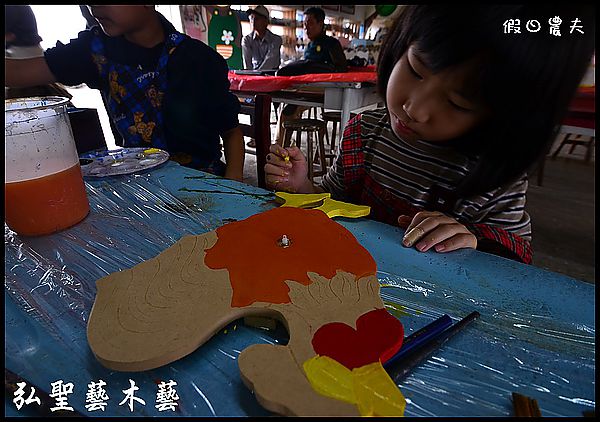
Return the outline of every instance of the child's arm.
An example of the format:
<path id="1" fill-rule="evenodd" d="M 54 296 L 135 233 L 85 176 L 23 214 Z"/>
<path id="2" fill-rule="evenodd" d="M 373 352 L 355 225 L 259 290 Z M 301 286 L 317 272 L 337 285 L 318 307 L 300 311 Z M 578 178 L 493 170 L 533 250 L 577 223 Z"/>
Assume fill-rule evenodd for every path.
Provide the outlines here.
<path id="1" fill-rule="evenodd" d="M 436 252 L 444 253 L 464 248 L 471 248 L 516 260 L 528 264 L 532 259 L 532 251 L 530 242 L 517 234 L 496 226 L 482 223 L 471 224 L 467 223 L 462 224 L 453 218 L 436 211 L 423 211 L 416 214 L 412 220 L 407 216 L 401 215 L 398 220 L 400 226 L 404 227 L 408 224 L 402 244 L 407 247 L 414 247 L 423 253 L 433 248 Z"/>
<path id="2" fill-rule="evenodd" d="M 243 139 L 243 133 L 239 127 L 236 127 L 224 133 L 221 136 L 223 140 L 226 165 L 225 177 L 233 180 L 242 181 L 243 177 L 243 172 L 245 153 L 245 149 Z"/>
<path id="3" fill-rule="evenodd" d="M 530 242 L 517 234 L 508 231 L 498 227 L 485 224 L 466 224 L 469 229 L 478 239 L 478 250 L 522 262 L 529 265 L 532 261 L 533 250 Z"/>
<path id="4" fill-rule="evenodd" d="M 448 252 L 463 248 L 477 248 L 477 237 L 472 233 L 462 224 L 455 219 L 440 212 L 436 211 L 421 211 L 416 214 L 411 221 L 408 217 L 403 215 L 398 218 L 398 222 L 403 227 L 408 220 L 410 223 L 407 228 L 402 242 L 404 246 L 412 248 L 413 244 L 418 251 L 425 252 L 432 248 L 438 252 Z"/>
<path id="5" fill-rule="evenodd" d="M 461 248 L 471 248 L 527 263 L 532 263 L 532 249 L 530 243 L 531 230 L 530 217 L 524 210 L 527 181 L 524 177 L 510 186 L 489 192 L 486 196 L 491 197 L 480 215 L 472 222 L 460 223 L 453 218 L 436 211 L 432 212 L 426 211 L 416 213 L 413 219 L 406 216 L 400 216 L 398 220 L 399 224 L 404 227 L 408 226 L 405 237 L 406 241 L 405 246 L 414 246 L 421 251 L 433 249 L 439 252 L 447 252 Z M 412 230 L 416 227 L 422 230 Z"/>
<path id="6" fill-rule="evenodd" d="M 308 178 L 308 169 L 306 159 L 298 147 L 284 148 L 277 144 L 270 145 L 270 153 L 266 156 L 267 162 L 265 166 L 265 177 L 267 186 L 274 190 L 291 192 L 292 193 L 319 193 L 325 191 L 314 185 Z"/>
<path id="7" fill-rule="evenodd" d="M 57 82 L 55 77 L 48 66 L 44 57 L 36 57 L 27 59 L 19 59 L 5 58 L 5 86 L 10 87 L 28 87 L 42 85 L 46 85 L 52 83 Z"/>

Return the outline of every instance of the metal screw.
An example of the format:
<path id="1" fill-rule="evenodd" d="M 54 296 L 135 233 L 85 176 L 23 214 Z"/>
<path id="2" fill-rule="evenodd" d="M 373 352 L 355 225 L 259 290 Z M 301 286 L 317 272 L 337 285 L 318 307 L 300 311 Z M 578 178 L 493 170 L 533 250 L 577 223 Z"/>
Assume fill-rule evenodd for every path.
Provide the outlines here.
<path id="1" fill-rule="evenodd" d="M 289 239 L 285 234 L 277 241 L 278 246 L 285 248 L 289 247 L 291 244 L 291 239 Z"/>

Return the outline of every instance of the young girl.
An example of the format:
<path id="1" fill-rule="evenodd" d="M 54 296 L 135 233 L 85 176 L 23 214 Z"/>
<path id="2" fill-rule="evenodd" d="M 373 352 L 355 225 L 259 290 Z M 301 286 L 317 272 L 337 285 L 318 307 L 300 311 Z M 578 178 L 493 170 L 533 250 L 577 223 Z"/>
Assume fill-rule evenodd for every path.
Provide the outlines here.
<path id="1" fill-rule="evenodd" d="M 314 186 L 307 177 L 306 159 L 296 147 L 286 149 L 273 144 L 265 168 L 267 184 L 278 190 L 302 193 L 329 191 L 335 199 L 372 206 L 371 218 L 407 228 L 402 244 L 423 251 L 447 252 L 462 248 L 473 248 L 530 263 L 532 258 L 530 218 L 524 210 L 528 172 L 549 150 L 568 105 L 586 69 L 594 49 L 595 13 L 592 5 L 470 5 L 466 8 L 453 5 L 407 5 L 384 42 L 378 65 L 378 88 L 386 103 L 385 108 L 359 114 L 348 123 L 334 163 L 319 186 Z M 553 34 L 550 24 L 562 21 L 560 36 Z M 582 31 L 571 30 L 574 21 Z M 518 22 L 521 32 L 515 33 L 514 27 Z"/>

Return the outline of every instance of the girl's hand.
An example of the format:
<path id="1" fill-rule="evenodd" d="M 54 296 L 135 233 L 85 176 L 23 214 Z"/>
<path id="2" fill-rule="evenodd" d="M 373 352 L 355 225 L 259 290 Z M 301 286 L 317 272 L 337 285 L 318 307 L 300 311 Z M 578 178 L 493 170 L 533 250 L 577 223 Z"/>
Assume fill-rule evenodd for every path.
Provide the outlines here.
<path id="1" fill-rule="evenodd" d="M 307 176 L 308 170 L 306 159 L 298 147 L 294 147 L 288 148 L 284 148 L 277 144 L 270 145 L 270 153 L 266 156 L 267 162 L 264 169 L 265 171 L 265 178 L 267 186 L 274 190 L 285 191 L 294 193 L 298 192 L 307 193 L 308 188 L 312 192 L 312 184 Z M 284 159 L 289 156 L 288 160 Z"/>
<path id="2" fill-rule="evenodd" d="M 410 217 L 403 215 L 398 218 L 399 225 L 404 227 L 408 225 L 403 241 L 403 245 L 407 247 L 415 246 L 417 250 L 424 252 L 433 247 L 438 252 L 448 252 L 463 248 L 477 248 L 477 238 L 463 225 L 456 220 L 442 213 L 436 212 L 422 211 L 417 213 L 410 223 Z"/>

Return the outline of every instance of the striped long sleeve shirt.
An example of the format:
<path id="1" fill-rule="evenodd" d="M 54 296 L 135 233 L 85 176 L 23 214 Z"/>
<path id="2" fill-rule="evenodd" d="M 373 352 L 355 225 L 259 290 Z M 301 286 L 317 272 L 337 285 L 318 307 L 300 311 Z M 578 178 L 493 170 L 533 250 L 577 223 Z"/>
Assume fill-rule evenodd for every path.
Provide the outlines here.
<path id="1" fill-rule="evenodd" d="M 387 110 L 383 108 L 362 113 L 353 118 L 345 129 L 342 141 L 333 165 L 323 179 L 321 187 L 337 199 L 371 206 L 371 218 L 396 226 L 399 215 L 414 216 L 418 211 L 428 210 L 437 188 L 452 191 L 475 166 L 475 159 L 467 156 L 446 145 L 419 141 L 410 144 L 396 137 L 390 126 Z M 528 185 L 526 174 L 513 184 L 500 187 L 482 194 L 459 199 L 445 213 L 467 227 L 478 238 L 478 249 L 528 263 L 532 260 L 530 216 L 525 211 L 525 196 Z"/>

